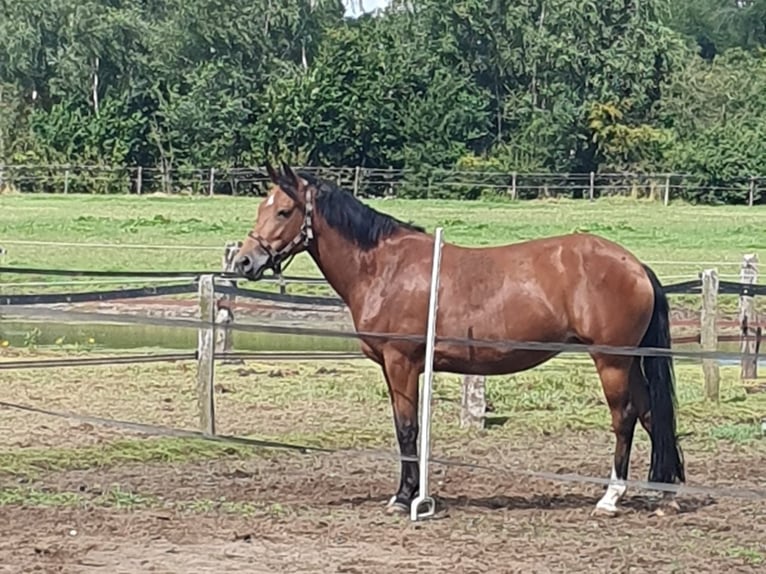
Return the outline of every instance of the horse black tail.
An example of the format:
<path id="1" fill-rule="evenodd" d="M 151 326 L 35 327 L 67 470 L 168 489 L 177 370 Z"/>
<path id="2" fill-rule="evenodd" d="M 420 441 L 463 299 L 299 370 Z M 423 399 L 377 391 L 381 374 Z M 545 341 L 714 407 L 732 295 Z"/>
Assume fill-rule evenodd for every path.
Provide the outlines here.
<path id="1" fill-rule="evenodd" d="M 685 482 L 685 473 L 683 457 L 676 433 L 676 404 L 673 359 L 669 356 L 645 356 L 641 362 L 647 383 L 650 402 L 652 451 L 649 475 L 649 481 L 666 483 Z M 651 282 L 654 293 L 654 309 L 649 326 L 639 346 L 670 349 L 671 345 L 669 307 L 668 301 L 661 284 L 653 270 L 644 264 L 645 270 Z"/>

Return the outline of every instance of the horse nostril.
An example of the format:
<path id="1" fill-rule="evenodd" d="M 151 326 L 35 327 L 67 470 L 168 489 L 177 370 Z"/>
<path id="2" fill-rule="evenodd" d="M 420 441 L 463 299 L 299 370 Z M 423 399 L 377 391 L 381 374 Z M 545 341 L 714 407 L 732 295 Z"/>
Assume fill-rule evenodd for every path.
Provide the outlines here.
<path id="1" fill-rule="evenodd" d="M 237 265 L 242 272 L 249 272 L 252 268 L 252 261 L 250 257 L 246 255 L 243 256 L 238 259 Z"/>

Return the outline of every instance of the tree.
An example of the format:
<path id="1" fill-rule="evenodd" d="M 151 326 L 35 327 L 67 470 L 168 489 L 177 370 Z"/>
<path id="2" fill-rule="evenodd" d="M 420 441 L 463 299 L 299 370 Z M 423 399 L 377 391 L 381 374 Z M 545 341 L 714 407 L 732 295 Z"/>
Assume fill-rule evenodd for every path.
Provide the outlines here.
<path id="1" fill-rule="evenodd" d="M 671 78 L 661 109 L 663 123 L 677 135 L 674 144 L 668 152 L 668 164 L 671 169 L 696 175 L 696 185 L 686 191 L 686 198 L 701 201 L 744 201 L 747 196 L 750 176 L 766 173 L 766 55 L 755 56 L 739 49 L 731 49 L 711 63 L 695 58 L 689 60 L 687 65 Z"/>
<path id="2" fill-rule="evenodd" d="M 682 4 L 656 0 L 393 0 L 387 10 L 355 19 L 345 18 L 342 0 L 33 0 L 0 3 L 0 160 L 7 163 L 53 163 L 146 166 L 145 186 L 154 186 L 153 173 L 167 184 L 170 172 L 201 180 L 200 168 L 258 165 L 274 154 L 298 163 L 408 169 L 406 192 L 422 196 L 437 169 L 581 172 L 674 170 L 697 173 L 700 188 L 687 196 L 702 200 L 741 200 L 743 182 L 753 173 L 766 173 L 762 164 L 764 69 L 761 50 L 766 40 L 766 0 L 694 0 Z M 737 188 L 731 195 L 710 197 L 703 190 L 713 185 Z M 479 189 L 450 187 L 449 194 L 475 198 Z"/>
<path id="3" fill-rule="evenodd" d="M 671 25 L 683 34 L 693 39 L 697 43 L 700 56 L 709 61 L 731 48 L 741 48 L 747 50 L 754 50 L 766 46 L 766 0 L 691 0 L 671 4 Z"/>

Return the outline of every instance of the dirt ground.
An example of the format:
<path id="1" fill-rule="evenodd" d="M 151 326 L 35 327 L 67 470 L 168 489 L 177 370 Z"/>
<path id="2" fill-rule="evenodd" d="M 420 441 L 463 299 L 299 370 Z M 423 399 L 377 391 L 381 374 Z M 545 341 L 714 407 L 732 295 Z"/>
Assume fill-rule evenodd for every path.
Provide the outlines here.
<path id="1" fill-rule="evenodd" d="M 383 506 L 399 475 L 395 462 L 332 455 L 273 454 L 265 457 L 176 464 L 135 464 L 109 468 L 46 473 L 32 480 L 0 477 L 0 488 L 22 487 L 50 493 L 77 493 L 79 504 L 48 507 L 7 504 L 0 508 L 0 572 L 122 573 L 305 572 L 350 573 L 393 572 L 762 572 L 766 555 L 766 500 L 682 496 L 680 515 L 655 516 L 656 499 L 641 492 L 629 492 L 621 515 L 611 518 L 590 516 L 601 487 L 530 480 L 473 469 L 433 466 L 433 484 L 440 508 L 435 519 L 413 524 L 405 516 L 385 514 Z M 490 455 L 479 455 L 485 463 L 500 455 L 520 465 L 538 466 L 541 456 L 549 470 L 599 475 L 604 466 L 602 451 L 610 445 L 610 438 L 602 433 L 575 433 L 530 444 L 505 445 Z M 756 454 L 742 450 L 687 457 L 692 484 L 763 487 L 761 468 L 766 468 L 766 453 Z M 645 451 L 634 457 L 633 478 L 645 477 Z M 118 487 L 122 497 L 108 505 L 94 503 L 108 490 Z"/>
<path id="2" fill-rule="evenodd" d="M 590 514 L 604 489 L 598 486 L 545 481 L 467 468 L 433 466 L 431 483 L 440 508 L 435 519 L 413 524 L 406 516 L 385 514 L 383 507 L 399 480 L 395 461 L 325 455 L 272 453 L 250 458 L 230 458 L 192 462 L 107 465 L 86 470 L 46 471 L 29 479 L 0 471 L 0 492 L 24 491 L 38 493 L 39 502 L 0 500 L 0 573 L 54 572 L 59 573 L 320 573 L 627 572 L 763 572 L 766 568 L 766 499 L 749 500 L 726 497 L 682 496 L 680 514 L 656 516 L 656 497 L 629 490 L 620 515 L 610 518 Z M 36 374 L 21 371 L 3 382 L 6 398 L 56 409 L 191 428 L 197 423 L 192 371 L 185 365 L 152 366 L 154 377 L 143 376 L 145 367 L 106 368 L 52 387 L 42 387 Z M 321 432 L 330 422 L 344 432 L 392 433 L 387 396 L 343 395 L 343 411 L 317 392 L 293 387 L 289 408 L 262 395 L 250 398 L 256 387 L 287 385 L 290 366 L 252 376 L 222 369 L 219 403 L 222 433 L 242 434 L 301 428 L 306 434 Z M 501 460 L 519 468 L 607 477 L 614 440 L 610 432 L 593 430 L 528 436 L 499 444 L 496 437 L 436 439 L 435 455 L 458 453 L 489 466 Z M 0 410 L 0 428 L 7 449 L 92 447 L 135 434 Z M 687 451 L 687 471 L 692 485 L 766 489 L 766 449 L 728 443 L 725 448 Z M 645 442 L 634 446 L 630 478 L 645 479 L 648 455 Z M 318 385 L 317 368 L 301 377 Z M 352 376 L 340 370 L 326 375 L 327 379 Z"/>

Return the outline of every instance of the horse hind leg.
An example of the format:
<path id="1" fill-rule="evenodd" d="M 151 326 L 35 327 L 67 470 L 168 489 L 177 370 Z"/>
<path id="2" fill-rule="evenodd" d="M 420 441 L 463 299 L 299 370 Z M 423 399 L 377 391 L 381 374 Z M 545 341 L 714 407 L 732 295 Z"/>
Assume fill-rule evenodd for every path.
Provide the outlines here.
<path id="1" fill-rule="evenodd" d="M 637 368 L 631 376 L 631 394 L 636 405 L 638 414 L 638 419 L 651 441 L 652 431 L 651 413 L 646 379 L 641 370 Z M 674 492 L 664 491 L 662 494 L 662 499 L 655 513 L 660 516 L 667 514 L 674 514 L 681 511 L 681 509 Z"/>
<path id="2" fill-rule="evenodd" d="M 625 494 L 628 487 L 623 483 L 628 477 L 629 464 L 635 428 L 638 417 L 638 408 L 631 396 L 631 384 L 632 358 L 599 356 L 594 358 L 598 370 L 606 400 L 611 412 L 612 426 L 616 441 L 610 483 L 601 499 L 597 503 L 594 514 L 616 515 L 618 511 L 618 504 Z"/>

